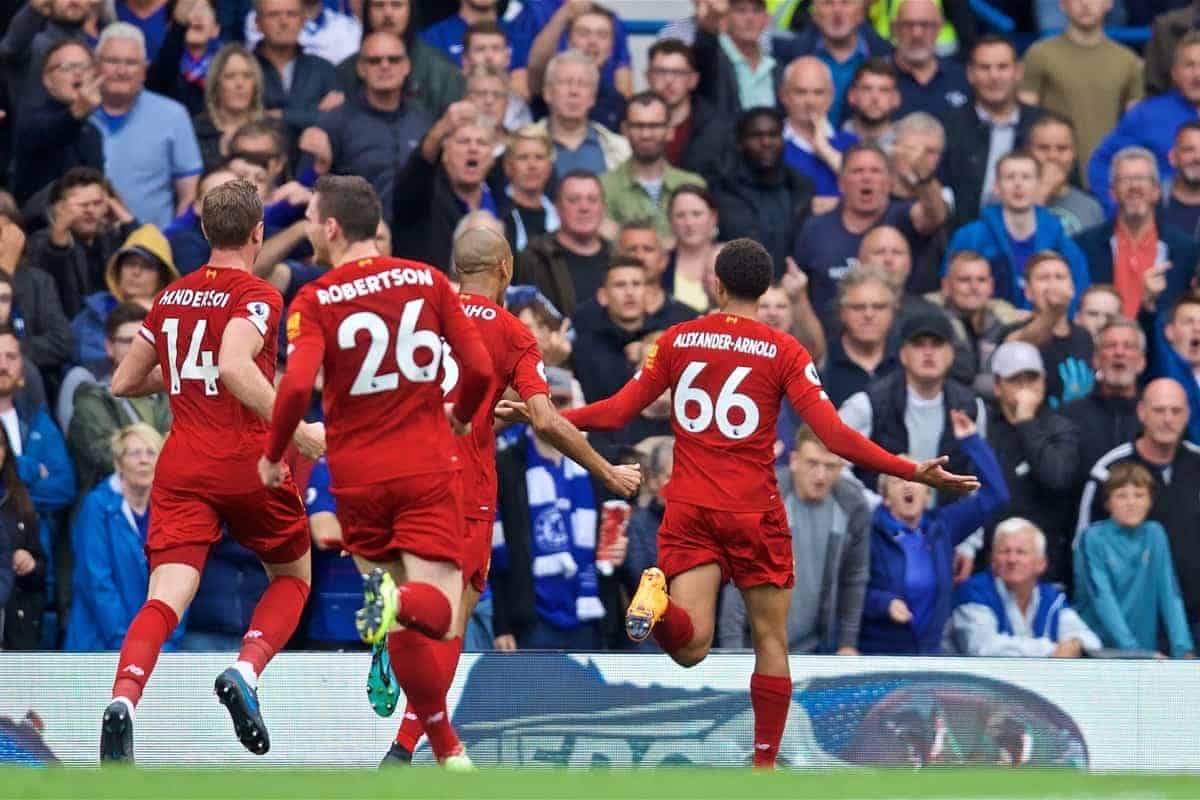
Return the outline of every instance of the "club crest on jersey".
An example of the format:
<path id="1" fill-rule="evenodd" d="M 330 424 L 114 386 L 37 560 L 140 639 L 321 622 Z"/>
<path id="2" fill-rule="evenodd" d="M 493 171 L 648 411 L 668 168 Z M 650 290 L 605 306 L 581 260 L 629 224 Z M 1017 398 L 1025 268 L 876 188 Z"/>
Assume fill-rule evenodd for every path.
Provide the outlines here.
<path id="1" fill-rule="evenodd" d="M 215 279 L 218 275 L 218 270 L 210 268 L 205 270 L 205 279 Z"/>
<path id="2" fill-rule="evenodd" d="M 300 333 L 301 321 L 301 313 L 298 311 L 293 311 L 288 317 L 286 325 L 286 336 L 288 341 L 292 341 L 298 337 Z"/>

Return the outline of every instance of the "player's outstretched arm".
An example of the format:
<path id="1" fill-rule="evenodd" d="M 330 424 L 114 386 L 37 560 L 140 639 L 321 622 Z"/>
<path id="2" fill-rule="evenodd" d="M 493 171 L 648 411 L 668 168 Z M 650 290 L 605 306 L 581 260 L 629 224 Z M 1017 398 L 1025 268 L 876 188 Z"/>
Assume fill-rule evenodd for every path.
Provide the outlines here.
<path id="1" fill-rule="evenodd" d="M 594 431 L 617 430 L 627 425 L 668 388 L 664 376 L 658 372 L 651 374 L 644 369 L 609 398 L 563 412 L 562 417 L 581 430 Z"/>
<path id="2" fill-rule="evenodd" d="M 538 394 L 529 398 L 525 404 L 530 423 L 537 435 L 600 479 L 608 489 L 623 497 L 630 497 L 637 491 L 641 480 L 640 466 L 636 465 L 613 466 L 597 452 L 577 428 L 557 413 L 547 394 Z"/>
<path id="3" fill-rule="evenodd" d="M 157 358 L 157 354 L 153 346 L 140 336 L 135 336 L 130 351 L 115 371 L 112 379 L 111 388 L 114 395 L 120 397 L 139 397 L 163 391 L 162 373 Z"/>

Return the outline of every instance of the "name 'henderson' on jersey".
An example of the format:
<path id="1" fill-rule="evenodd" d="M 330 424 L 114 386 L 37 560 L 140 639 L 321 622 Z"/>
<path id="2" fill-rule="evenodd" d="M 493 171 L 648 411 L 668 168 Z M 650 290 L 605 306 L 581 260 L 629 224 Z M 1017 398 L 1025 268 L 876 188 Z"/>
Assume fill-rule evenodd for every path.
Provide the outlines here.
<path id="1" fill-rule="evenodd" d="M 671 423 L 676 438 L 673 473 L 663 492 L 664 498 L 699 506 L 741 512 L 773 509 L 780 501 L 774 472 L 776 425 L 781 403 L 785 397 L 823 440 L 845 451 L 842 455 L 891 473 L 912 475 L 912 465 L 853 433 L 841 422 L 823 389 L 810 355 L 794 338 L 752 319 L 736 315 L 715 313 L 670 327 L 649 351 L 642 370 L 613 397 L 563 414 L 581 429 L 609 429 L 622 426 L 665 391 L 672 389 Z"/>
<path id="2" fill-rule="evenodd" d="M 289 374 L 315 374 L 317 366 L 324 366 L 324 401 L 329 465 L 334 487 L 375 483 L 409 475 L 446 471 L 459 467 L 455 444 L 443 410 L 443 337 L 464 362 L 472 358 L 470 369 L 462 368 L 465 395 L 460 399 L 459 419 L 469 419 L 481 399 L 491 372 L 489 358 L 475 325 L 467 318 L 449 282 L 440 271 L 419 262 L 376 256 L 345 263 L 303 287 L 293 300 L 285 329 L 291 348 Z M 276 422 L 266 453 L 276 461 L 286 446 L 287 434 Z M 281 421 L 303 414 L 290 400 L 282 401 L 288 408 Z"/>
<path id="3" fill-rule="evenodd" d="M 278 291 L 266 281 L 242 270 L 205 266 L 172 283 L 156 300 L 138 333 L 156 349 L 173 417 L 171 428 L 156 468 L 155 481 L 158 485 L 200 493 L 243 494 L 258 485 L 256 464 L 267 439 L 268 423 L 241 403 L 219 380 L 218 357 L 225 328 L 231 319 L 248 319 L 263 337 L 263 346 L 253 361 L 270 383 L 274 378 L 282 299 Z"/>

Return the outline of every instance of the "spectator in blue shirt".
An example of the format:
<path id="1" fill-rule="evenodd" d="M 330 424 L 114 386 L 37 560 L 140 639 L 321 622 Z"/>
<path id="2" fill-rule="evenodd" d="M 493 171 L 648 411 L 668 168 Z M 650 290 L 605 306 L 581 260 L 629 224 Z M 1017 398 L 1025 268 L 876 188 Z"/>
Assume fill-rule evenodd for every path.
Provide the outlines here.
<path id="1" fill-rule="evenodd" d="M 117 20 L 133 25 L 143 32 L 145 39 L 147 56 L 150 61 L 154 59 L 163 43 L 170 20 L 169 13 L 173 5 L 164 0 L 116 0 L 115 5 Z"/>
<path id="2" fill-rule="evenodd" d="M 815 56 L 805 56 L 795 60 L 785 69 L 779 91 L 779 99 L 787 114 L 784 130 L 784 161 L 788 166 L 812 180 L 816 191 L 813 207 L 814 213 L 824 213 L 834 207 L 840 194 L 838 179 L 842 164 L 842 153 L 859 140 L 854 134 L 834 129 L 829 118 L 834 90 L 832 75 L 827 65 Z"/>
<path id="3" fill-rule="evenodd" d="M 1147 520 L 1153 501 L 1154 479 L 1144 466 L 1134 463 L 1119 463 L 1112 467 L 1104 485 L 1105 505 L 1111 518 L 1094 524 L 1082 532 L 1076 542 L 1075 567 L 1076 605 L 1081 616 L 1098 634 L 1106 647 L 1129 651 L 1142 651 L 1160 656 L 1159 641 L 1166 636 L 1171 657 L 1192 657 L 1194 648 L 1166 533 L 1160 523 Z"/>
<path id="4" fill-rule="evenodd" d="M 488 21 L 498 24 L 508 39 L 510 58 L 510 69 L 514 75 L 514 81 L 519 81 L 523 87 L 530 40 L 509 22 L 498 18 L 497 10 L 498 0 L 461 0 L 457 13 L 421 31 L 419 35 L 424 42 L 440 50 L 457 66 L 462 67 L 466 32 L 472 24 Z"/>
<path id="5" fill-rule="evenodd" d="M 342 528 L 336 516 L 336 503 L 330 488 L 330 473 L 326 459 L 322 457 L 313 466 L 305 493 L 305 501 L 313 547 L 313 566 L 308 629 L 309 644 L 318 643 L 324 646 L 345 647 L 352 642 L 357 650 L 360 639 L 354 625 L 354 612 L 360 603 L 362 579 L 352 557 L 342 551 L 343 538 Z"/>
<path id="6" fill-rule="evenodd" d="M 73 527 L 72 544 L 76 556 L 73 583 L 73 598 L 65 649 L 73 651 L 119 650 L 129 625 L 145 600 L 149 581 L 149 569 L 144 549 L 151 511 L 149 503 L 156 462 L 164 439 L 151 427 L 142 422 L 118 430 L 112 438 L 114 474 L 87 495 Z M 185 632 L 181 624 L 163 649 L 174 650 Z"/>
<path id="7" fill-rule="evenodd" d="M 830 68 L 834 87 L 830 117 L 835 123 L 842 118 L 842 108 L 848 88 L 857 70 L 869 57 L 890 55 L 892 45 L 880 37 L 866 21 L 867 0 L 813 0 L 811 7 L 812 24 L 797 39 L 796 52 L 817 57 Z"/>
<path id="8" fill-rule="evenodd" d="M 101 77 L 101 105 L 91 116 L 92 123 L 101 130 L 106 173 L 134 216 L 142 221 L 165 227 L 193 201 L 202 164 L 200 150 L 186 109 L 177 102 L 144 89 L 147 66 L 145 42 L 141 30 L 126 23 L 113 23 L 103 30 L 97 52 Z"/>
<path id="9" fill-rule="evenodd" d="M 927 511 L 931 491 L 923 485 L 889 476 L 880 480 L 881 505 L 875 510 L 872 520 L 870 568 L 859 647 L 863 654 L 914 655 L 939 655 L 943 634 L 952 612 L 954 548 L 1008 504 L 1009 496 L 1003 474 L 992 450 L 977 433 L 974 424 L 965 413 L 955 410 L 949 412 L 954 434 L 979 473 L 981 488 L 976 493 Z"/>
<path id="10" fill-rule="evenodd" d="M 1165 179 L 1171 177 L 1174 168 L 1168 157 L 1178 130 L 1185 122 L 1197 119 L 1200 102 L 1200 31 L 1193 30 L 1181 38 L 1176 46 L 1171 74 L 1174 87 L 1169 93 L 1144 99 L 1124 114 L 1116 128 L 1103 139 L 1092 155 L 1087 168 L 1088 183 L 1092 192 L 1105 206 L 1111 216 L 1115 210 L 1115 202 L 1110 192 L 1111 166 L 1116 154 L 1128 146 L 1143 146 L 1155 154 L 1160 175 Z"/>
<path id="11" fill-rule="evenodd" d="M 937 38 L 945 22 L 939 3 L 934 0 L 904 0 L 898 4 L 891 26 L 895 48 L 893 60 L 897 70 L 901 104 L 896 114 L 901 117 L 916 111 L 923 111 L 943 120 L 949 112 L 965 105 L 971 98 L 972 92 L 963 66 L 953 59 L 939 57 L 937 51 Z"/>

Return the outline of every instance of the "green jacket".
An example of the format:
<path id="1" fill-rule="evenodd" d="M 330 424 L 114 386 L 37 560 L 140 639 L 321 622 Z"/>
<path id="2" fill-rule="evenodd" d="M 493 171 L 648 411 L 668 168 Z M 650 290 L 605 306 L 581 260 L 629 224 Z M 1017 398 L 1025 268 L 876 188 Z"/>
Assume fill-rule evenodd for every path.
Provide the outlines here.
<path id="1" fill-rule="evenodd" d="M 631 174 L 630 159 L 600 176 L 608 215 L 616 222 L 622 225 L 633 221 L 653 220 L 660 236 L 665 240 L 672 236 L 668 220 L 667 209 L 672 194 L 679 186 L 691 184 L 706 188 L 706 182 L 701 176 L 667 164 L 663 177 L 663 185 L 657 203 Z"/>
<path id="2" fill-rule="evenodd" d="M 118 399 L 111 392 L 107 383 L 85 383 L 76 390 L 74 397 L 74 412 L 67 433 L 67 446 L 76 466 L 78 491 L 85 496 L 101 480 L 114 471 L 109 438 L 121 427 L 141 420 L 165 435 L 170 427 L 171 419 L 167 395 L 162 393 L 139 398 Z"/>

